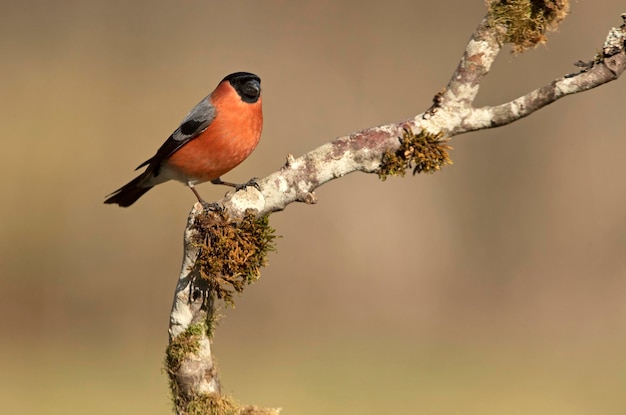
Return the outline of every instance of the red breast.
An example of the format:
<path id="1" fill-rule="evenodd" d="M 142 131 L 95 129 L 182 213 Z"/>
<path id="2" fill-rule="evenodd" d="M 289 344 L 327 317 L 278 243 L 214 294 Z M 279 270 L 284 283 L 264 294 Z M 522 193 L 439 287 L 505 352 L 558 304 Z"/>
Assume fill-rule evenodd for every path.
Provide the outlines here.
<path id="1" fill-rule="evenodd" d="M 210 181 L 219 177 L 234 168 L 247 158 L 256 147 L 260 139 L 263 121 L 261 96 L 255 103 L 248 103 L 244 102 L 229 82 L 225 81 L 220 84 L 211 95 L 211 102 L 216 111 L 215 117 L 206 130 L 172 154 L 164 163 L 171 168 L 195 183 Z"/>

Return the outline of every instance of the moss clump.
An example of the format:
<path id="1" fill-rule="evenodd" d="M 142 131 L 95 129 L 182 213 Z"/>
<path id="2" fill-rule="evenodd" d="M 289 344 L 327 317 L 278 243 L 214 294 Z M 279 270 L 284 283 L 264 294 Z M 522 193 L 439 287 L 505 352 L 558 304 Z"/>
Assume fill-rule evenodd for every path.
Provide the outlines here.
<path id="1" fill-rule="evenodd" d="M 276 408 L 260 408 L 253 405 L 249 405 L 244 407 L 240 411 L 240 415 L 278 415 L 282 409 Z"/>
<path id="2" fill-rule="evenodd" d="M 187 404 L 186 409 L 186 415 L 236 415 L 240 413 L 240 406 L 230 397 L 213 393 L 211 394 L 203 394 L 192 397 Z"/>
<path id="3" fill-rule="evenodd" d="M 569 0 L 486 0 L 489 12 L 488 17 L 489 25 L 499 31 L 500 41 L 504 43 L 509 43 L 513 45 L 513 52 L 519 53 L 546 41 L 545 33 L 549 30 L 553 31 L 566 16 L 569 10 Z"/>
<path id="4" fill-rule="evenodd" d="M 268 252 L 275 251 L 275 230 L 269 226 L 269 220 L 267 216 L 257 218 L 253 211 L 247 211 L 242 221 L 233 221 L 225 214 L 217 214 L 212 212 L 198 216 L 193 226 L 197 233 L 196 242 L 200 247 L 200 253 L 196 263 L 199 267 L 199 273 L 202 280 L 206 285 L 206 293 L 223 300 L 229 305 L 233 305 L 233 293 L 240 293 L 249 284 L 256 281 L 260 275 L 260 268 L 266 265 Z"/>
<path id="5" fill-rule="evenodd" d="M 276 415 L 280 413 L 280 409 L 266 408 L 259 408 L 252 405 L 242 406 L 229 396 L 224 396 L 213 393 L 199 395 L 192 397 L 187 404 L 185 413 L 188 415 Z"/>
<path id="6" fill-rule="evenodd" d="M 416 136 L 410 129 L 404 129 L 403 135 L 400 139 L 400 146 L 394 153 L 388 150 L 384 153 L 378 173 L 380 179 L 384 181 L 388 175 L 395 176 L 404 176 L 407 169 L 413 168 L 413 174 L 425 172 L 432 173 L 440 169 L 443 165 L 452 164 L 448 151 L 453 148 L 446 144 L 442 133 L 435 134 L 431 134 L 423 130 Z"/>

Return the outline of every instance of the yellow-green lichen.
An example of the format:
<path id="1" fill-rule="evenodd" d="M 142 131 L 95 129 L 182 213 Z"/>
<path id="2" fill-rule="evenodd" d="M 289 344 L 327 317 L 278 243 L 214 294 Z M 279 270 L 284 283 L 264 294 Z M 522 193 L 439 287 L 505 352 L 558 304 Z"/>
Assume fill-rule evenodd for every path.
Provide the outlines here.
<path id="1" fill-rule="evenodd" d="M 198 216 L 193 226 L 197 233 L 196 242 L 200 248 L 200 253 L 196 262 L 202 282 L 206 285 L 206 294 L 225 301 L 228 305 L 233 305 L 233 294 L 242 292 L 245 287 L 258 279 L 260 275 L 260 268 L 266 265 L 268 252 L 275 250 L 275 230 L 269 226 L 268 216 L 256 217 L 253 211 L 248 211 L 241 221 L 233 221 L 225 214 L 219 214 L 211 213 Z"/>
<path id="2" fill-rule="evenodd" d="M 486 0 L 489 12 L 488 17 L 489 25 L 499 31 L 500 42 L 512 44 L 514 53 L 519 53 L 546 41 L 545 32 L 556 30 L 558 25 L 566 16 L 569 10 L 569 0 Z"/>
<path id="3" fill-rule="evenodd" d="M 184 332 L 173 338 L 166 350 L 166 354 L 165 369 L 170 376 L 170 380 L 172 380 L 172 376 L 179 368 L 184 358 L 190 354 L 197 352 L 199 350 L 200 346 L 199 342 L 203 336 L 207 335 L 207 327 L 205 323 L 191 324 Z"/>
<path id="4" fill-rule="evenodd" d="M 425 172 L 426 173 L 432 173 L 440 169 L 443 165 L 452 164 L 448 151 L 453 148 L 445 143 L 442 133 L 435 134 L 431 134 L 423 130 L 416 136 L 410 129 L 404 129 L 403 135 L 400 139 L 400 147 L 394 152 L 388 150 L 384 153 L 378 173 L 380 179 L 384 181 L 389 176 L 404 176 L 407 169 L 413 169 L 413 174 Z"/>
<path id="5" fill-rule="evenodd" d="M 202 337 L 207 335 L 207 326 L 203 322 L 191 325 L 183 332 L 171 340 L 169 345 L 166 350 L 165 367 L 164 369 L 168 376 L 170 389 L 175 407 L 179 408 L 183 405 L 186 406 L 185 398 L 182 395 L 176 376 L 177 371 L 179 370 L 184 359 L 199 351 L 200 347 L 200 341 Z"/>

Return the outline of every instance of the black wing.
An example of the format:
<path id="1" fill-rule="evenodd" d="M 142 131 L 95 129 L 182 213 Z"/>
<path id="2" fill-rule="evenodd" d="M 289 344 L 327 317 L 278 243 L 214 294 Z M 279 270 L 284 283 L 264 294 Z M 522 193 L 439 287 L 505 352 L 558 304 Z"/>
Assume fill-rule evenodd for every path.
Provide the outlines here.
<path id="1" fill-rule="evenodd" d="M 216 113 L 215 107 L 210 103 L 210 96 L 208 96 L 197 104 L 183 120 L 180 125 L 157 151 L 154 156 L 137 167 L 136 170 L 148 165 L 148 169 L 154 176 L 158 175 L 161 164 L 166 159 L 185 144 L 203 132 L 211 123 L 215 119 Z"/>

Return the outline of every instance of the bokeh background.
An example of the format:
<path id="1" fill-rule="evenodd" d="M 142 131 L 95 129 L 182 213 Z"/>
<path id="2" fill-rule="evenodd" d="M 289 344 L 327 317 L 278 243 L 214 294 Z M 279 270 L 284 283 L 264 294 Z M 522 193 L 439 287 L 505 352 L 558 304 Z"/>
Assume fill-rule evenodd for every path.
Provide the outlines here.
<path id="1" fill-rule="evenodd" d="M 240 182 L 278 170 L 288 153 L 300 155 L 340 135 L 375 125 L 406 119 L 428 108 L 432 98 L 446 84 L 471 33 L 485 12 L 483 1 L 229 1 L 25 1 L 0 4 L 0 134 L 2 138 L 0 225 L 0 400 L 3 412 L 15 414 L 171 414 L 166 377 L 161 371 L 172 295 L 181 262 L 183 228 L 195 198 L 183 185 L 172 183 L 159 187 L 128 210 L 102 204 L 104 196 L 133 177 L 133 168 L 151 155 L 187 112 L 228 73 L 241 70 L 256 72 L 263 78 L 265 126 L 261 144 L 247 161 L 224 178 Z M 214 342 L 224 390 L 246 403 L 284 408 L 286 414 L 400 413 L 441 414 L 623 414 L 626 407 L 626 189 L 624 96 L 626 79 L 596 89 L 567 98 L 507 127 L 453 138 L 453 165 L 434 175 L 378 180 L 374 175 L 354 174 L 320 187 L 316 206 L 292 205 L 270 219 L 281 238 L 260 281 L 238 298 L 236 308 L 226 310 Z M 625 8 L 621 0 L 575 2 L 570 15 L 547 45 L 517 57 L 503 52 L 481 87 L 480 105 L 502 103 L 576 69 L 571 63 L 592 58 Z M 206 184 L 199 189 L 207 200 L 218 200 L 227 189 Z"/>

